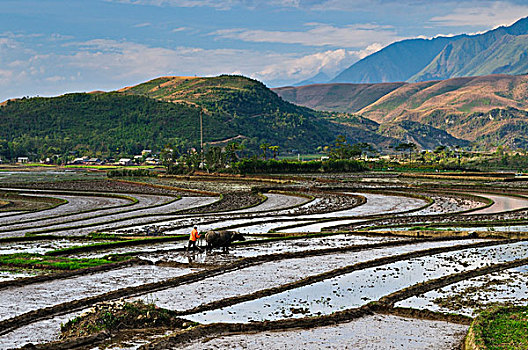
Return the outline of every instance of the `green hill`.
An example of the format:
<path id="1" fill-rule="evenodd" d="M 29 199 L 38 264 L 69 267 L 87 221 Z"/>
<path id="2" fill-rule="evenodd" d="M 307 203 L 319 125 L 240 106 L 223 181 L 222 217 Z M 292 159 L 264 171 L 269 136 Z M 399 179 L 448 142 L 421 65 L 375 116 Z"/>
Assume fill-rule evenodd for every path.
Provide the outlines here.
<path id="1" fill-rule="evenodd" d="M 8 158 L 26 155 L 42 157 L 73 152 L 102 156 L 112 156 L 137 154 L 143 149 L 154 147 L 158 149 L 169 143 L 177 145 L 183 142 L 192 142 L 200 137 L 198 124 L 200 109 L 192 106 L 167 103 L 140 96 L 129 96 L 117 93 L 98 93 L 96 94 L 68 94 L 63 96 L 50 98 L 35 98 L 10 101 L 0 107 L 0 157 Z M 208 129 L 215 129 L 220 138 L 237 135 L 232 126 L 219 116 L 215 115 L 205 120 L 205 124 Z"/>
<path id="2" fill-rule="evenodd" d="M 27 98 L 6 102 L 0 105 L 0 158 L 13 159 L 19 156 L 29 156 L 35 160 L 56 155 L 85 155 L 103 157 L 117 157 L 137 154 L 144 149 L 160 150 L 168 144 L 184 152 L 192 147 L 198 148 L 200 140 L 199 119 L 203 115 L 204 143 L 209 144 L 225 144 L 234 138 L 245 145 L 247 152 L 259 153 L 259 145 L 264 142 L 280 146 L 281 153 L 296 152 L 312 152 L 333 142 L 338 135 L 344 135 L 352 142 L 368 142 L 380 147 L 394 146 L 403 140 L 419 140 L 418 134 L 423 135 L 425 131 L 414 128 L 402 128 L 400 133 L 391 135 L 382 132 L 378 123 L 363 117 L 340 113 L 320 112 L 286 102 L 260 82 L 240 76 L 222 76 L 209 78 L 163 77 L 115 92 L 78 93 L 48 98 Z M 446 141 L 456 143 L 461 140 L 446 138 L 431 138 L 433 143 L 442 144 Z M 425 134 L 433 135 L 440 131 L 429 128 Z"/>
<path id="3" fill-rule="evenodd" d="M 292 131 L 302 132 L 301 139 L 312 138 L 310 145 L 314 150 L 317 145 L 328 144 L 328 140 L 332 141 L 339 134 L 345 135 L 350 142 L 367 142 L 380 147 L 394 146 L 402 141 L 408 142 L 415 141 L 422 147 L 427 148 L 440 145 L 467 145 L 466 141 L 457 139 L 446 133 L 433 127 L 428 127 L 424 137 L 424 129 L 402 127 L 401 132 L 394 136 L 384 135 L 378 123 L 360 116 L 340 113 L 323 113 L 300 107 L 284 100 L 289 100 L 285 94 L 302 90 L 298 97 L 309 95 L 313 87 L 315 92 L 313 105 L 324 100 L 328 105 L 339 104 L 343 94 L 354 95 L 353 100 L 347 100 L 347 105 L 355 108 L 336 108 L 331 110 L 339 112 L 353 112 L 371 104 L 379 98 L 403 85 L 405 83 L 371 84 L 353 86 L 349 84 L 317 85 L 295 88 L 269 89 L 259 82 L 240 76 L 224 76 L 208 78 L 186 77 L 163 77 L 132 87 L 125 88 L 119 91 L 126 94 L 138 94 L 167 101 L 198 105 L 209 111 L 219 110 L 229 114 L 236 114 L 241 135 L 247 136 L 246 130 L 255 126 L 254 121 L 266 122 L 265 129 L 260 130 L 259 137 L 280 145 L 285 141 L 280 138 L 273 138 L 268 131 L 291 127 Z M 302 126 L 311 130 L 307 133 L 300 128 L 290 125 L 288 120 L 302 116 Z M 295 142 L 297 149 L 307 149 L 298 138 Z M 321 89 L 325 91 L 325 97 L 316 96 Z M 305 107 L 312 107 L 309 102 Z M 428 136 L 430 141 L 424 141 Z M 310 96 L 305 98 L 310 101 Z"/>

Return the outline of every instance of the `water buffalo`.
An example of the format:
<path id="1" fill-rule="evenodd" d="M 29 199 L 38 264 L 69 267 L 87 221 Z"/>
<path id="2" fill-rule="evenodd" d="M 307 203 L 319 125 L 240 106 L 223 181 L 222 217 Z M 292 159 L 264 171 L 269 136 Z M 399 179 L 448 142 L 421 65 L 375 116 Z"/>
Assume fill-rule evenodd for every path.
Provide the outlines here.
<path id="1" fill-rule="evenodd" d="M 207 252 L 214 248 L 222 248 L 224 252 L 228 252 L 229 247 L 233 241 L 244 241 L 245 239 L 242 234 L 236 232 L 228 231 L 221 231 L 215 232 L 217 231 L 209 230 L 205 235 L 205 239 L 207 244 L 206 248 Z"/>

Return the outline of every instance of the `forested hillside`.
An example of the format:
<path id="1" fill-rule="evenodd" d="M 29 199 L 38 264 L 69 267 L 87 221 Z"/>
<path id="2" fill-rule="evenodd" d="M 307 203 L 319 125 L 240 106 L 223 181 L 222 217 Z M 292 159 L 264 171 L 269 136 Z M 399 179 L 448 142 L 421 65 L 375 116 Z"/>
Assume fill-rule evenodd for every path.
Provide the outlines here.
<path id="1" fill-rule="evenodd" d="M 339 134 L 346 136 L 351 143 L 366 142 L 378 147 L 391 147 L 403 141 L 416 141 L 419 146 L 430 147 L 442 144 L 461 144 L 465 143 L 435 128 L 417 128 L 398 124 L 398 132 L 389 133 L 377 123 L 365 118 L 342 113 L 319 112 L 287 102 L 258 81 L 238 76 L 222 76 L 209 78 L 163 77 L 115 92 L 79 93 L 49 98 L 28 98 L 5 102 L 0 107 L 0 158 L 13 159 L 20 156 L 29 156 L 33 161 L 57 155 L 62 158 L 76 156 L 118 157 L 139 154 L 144 148 L 160 152 L 166 145 L 183 153 L 200 145 L 200 114 L 203 118 L 203 134 L 206 145 L 224 145 L 232 139 L 244 145 L 246 155 L 260 153 L 259 146 L 263 143 L 279 146 L 281 153 L 310 153 L 322 149 L 333 142 Z"/>

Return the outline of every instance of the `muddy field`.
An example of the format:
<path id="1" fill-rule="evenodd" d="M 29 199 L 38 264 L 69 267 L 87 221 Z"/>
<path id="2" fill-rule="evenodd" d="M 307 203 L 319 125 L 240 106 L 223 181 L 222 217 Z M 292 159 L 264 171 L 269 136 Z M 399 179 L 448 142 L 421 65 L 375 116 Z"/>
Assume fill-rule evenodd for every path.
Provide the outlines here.
<path id="1" fill-rule="evenodd" d="M 141 300 L 179 315 L 195 326 L 182 330 L 163 327 L 145 330 L 140 329 L 90 333 L 90 348 L 179 349 L 260 349 L 264 347 L 272 349 L 345 349 L 456 349 L 462 343 L 470 321 L 482 309 L 495 304 L 526 305 L 528 276 L 528 190 L 525 183 L 474 182 L 460 177 L 439 183 L 432 179 L 380 174 L 291 177 L 235 178 L 210 176 L 109 180 L 98 172 L 0 172 L 1 191 L 62 200 L 63 204 L 45 210 L 7 211 L 0 213 L 0 349 L 19 348 L 29 343 L 42 344 L 42 348 L 82 348 L 80 339 L 61 340 L 60 325 L 101 303 Z M 187 237 L 194 224 L 202 231 L 227 229 L 245 234 L 247 240 L 234 243 L 229 252 L 186 252 Z M 78 267 L 79 258 L 95 263 L 91 268 Z M 69 261 L 59 266 L 59 257 Z M 205 242 L 199 239 L 198 246 L 204 248 Z"/>

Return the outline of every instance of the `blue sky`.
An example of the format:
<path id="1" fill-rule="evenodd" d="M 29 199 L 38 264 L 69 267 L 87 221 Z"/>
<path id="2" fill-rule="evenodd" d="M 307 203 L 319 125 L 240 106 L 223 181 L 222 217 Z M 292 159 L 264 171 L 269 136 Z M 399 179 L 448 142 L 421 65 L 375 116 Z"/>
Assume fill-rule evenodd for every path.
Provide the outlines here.
<path id="1" fill-rule="evenodd" d="M 53 0 L 0 0 L 0 100 L 24 96 L 47 96 L 76 91 L 113 90 L 161 76 L 172 75 L 209 76 L 225 73 L 246 75 L 262 81 L 269 86 L 287 85 L 306 79 L 322 71 L 332 76 L 369 54 L 395 41 L 409 38 L 482 32 L 502 25 L 509 25 L 528 14 L 527 0 L 495 1 L 378 0 L 370 1 L 346 0 Z"/>

